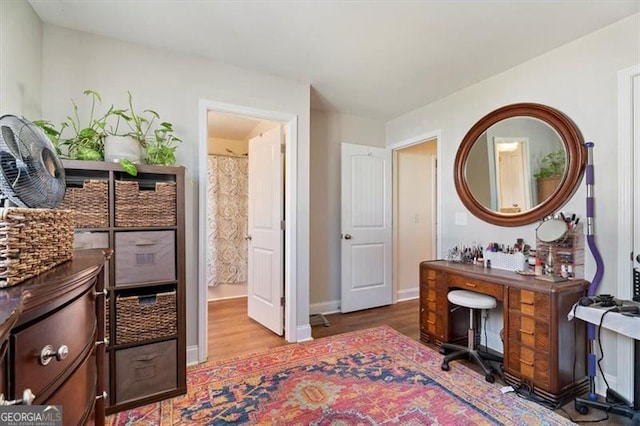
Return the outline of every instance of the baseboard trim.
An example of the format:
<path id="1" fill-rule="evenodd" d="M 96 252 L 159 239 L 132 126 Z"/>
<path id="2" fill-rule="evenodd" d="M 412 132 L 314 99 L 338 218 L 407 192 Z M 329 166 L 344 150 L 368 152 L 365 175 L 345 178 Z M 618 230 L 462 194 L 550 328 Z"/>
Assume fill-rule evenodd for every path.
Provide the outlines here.
<path id="1" fill-rule="evenodd" d="M 195 345 L 187 347 L 186 354 L 186 358 L 187 366 L 190 366 L 195 365 L 200 363 L 199 359 L 198 358 L 198 354 L 199 350 L 198 345 Z M 201 362 L 205 362 L 207 360 L 205 360 Z"/>
<path id="2" fill-rule="evenodd" d="M 237 296 L 232 296 L 217 298 L 211 298 L 207 299 L 207 302 L 211 302 L 227 300 L 243 298 L 247 298 L 249 296 L 245 295 L 235 295 Z"/>
<path id="3" fill-rule="evenodd" d="M 397 302 L 399 302 L 416 299 L 419 297 L 419 287 L 415 287 L 415 288 L 399 290 L 397 293 Z"/>
<path id="4" fill-rule="evenodd" d="M 305 324 L 307 325 L 298 326 L 296 330 L 296 338 L 295 342 L 299 342 L 312 341 L 313 339 L 311 332 L 312 330 L 310 326 L 311 325 Z"/>
<path id="5" fill-rule="evenodd" d="M 333 300 L 331 301 L 313 304 L 309 307 L 311 315 L 318 314 L 328 314 L 340 312 L 340 300 Z"/>

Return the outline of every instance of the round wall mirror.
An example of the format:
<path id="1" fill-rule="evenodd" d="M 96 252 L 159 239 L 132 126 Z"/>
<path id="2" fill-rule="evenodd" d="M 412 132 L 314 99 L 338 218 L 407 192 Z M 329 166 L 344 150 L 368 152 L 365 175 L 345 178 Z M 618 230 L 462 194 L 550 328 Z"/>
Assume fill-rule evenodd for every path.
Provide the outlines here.
<path id="1" fill-rule="evenodd" d="M 576 190 L 584 173 L 586 152 L 580 132 L 571 120 L 559 111 L 544 105 L 529 103 L 519 103 L 500 108 L 490 113 L 478 121 L 465 136 L 458 150 L 454 165 L 454 177 L 456 189 L 464 205 L 477 217 L 490 223 L 505 226 L 519 226 L 535 222 L 554 212 L 564 205 Z"/>

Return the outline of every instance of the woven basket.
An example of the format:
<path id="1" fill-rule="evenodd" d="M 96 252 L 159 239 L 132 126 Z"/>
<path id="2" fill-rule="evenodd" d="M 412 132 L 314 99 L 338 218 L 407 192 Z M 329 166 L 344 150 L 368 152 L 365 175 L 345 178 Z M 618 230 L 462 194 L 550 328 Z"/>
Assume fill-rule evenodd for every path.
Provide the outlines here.
<path id="1" fill-rule="evenodd" d="M 75 228 L 104 228 L 109 226 L 108 191 L 108 181 L 104 180 L 86 180 L 81 188 L 77 188 L 67 187 L 64 198 L 57 208 L 62 209 L 74 210 L 76 212 L 75 219 Z"/>
<path id="2" fill-rule="evenodd" d="M 121 181 L 115 180 L 115 189 L 116 203 L 115 210 L 115 226 L 120 227 L 141 227 L 164 226 L 175 226 L 177 222 L 176 214 L 177 208 L 176 186 L 175 182 L 155 182 L 155 190 L 140 190 L 138 182 L 134 181 Z"/>
<path id="3" fill-rule="evenodd" d="M 116 297 L 116 344 L 123 344 L 136 342 L 173 335 L 177 333 L 176 291 L 147 296 Z"/>
<path id="4" fill-rule="evenodd" d="M 0 287 L 6 287 L 14 285 L 48 270 L 72 258 L 73 253 L 74 213 L 68 210 L 35 209 L 23 208 L 5 208 L 0 210 Z"/>

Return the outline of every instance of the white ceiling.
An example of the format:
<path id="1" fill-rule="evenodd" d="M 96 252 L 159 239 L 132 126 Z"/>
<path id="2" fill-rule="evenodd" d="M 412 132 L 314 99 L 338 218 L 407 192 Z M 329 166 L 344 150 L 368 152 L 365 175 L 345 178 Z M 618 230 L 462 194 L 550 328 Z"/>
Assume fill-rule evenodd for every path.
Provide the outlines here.
<path id="1" fill-rule="evenodd" d="M 640 0 L 612 1 L 567 0 L 563 1 L 362 1 L 173 1 L 147 0 L 125 1 L 85 0 L 81 1 L 29 0 L 42 21 L 65 27 L 115 38 L 151 47 L 204 56 L 219 61 L 308 83 L 312 85 L 312 107 L 386 121 L 429 103 L 632 14 L 640 12 Z"/>

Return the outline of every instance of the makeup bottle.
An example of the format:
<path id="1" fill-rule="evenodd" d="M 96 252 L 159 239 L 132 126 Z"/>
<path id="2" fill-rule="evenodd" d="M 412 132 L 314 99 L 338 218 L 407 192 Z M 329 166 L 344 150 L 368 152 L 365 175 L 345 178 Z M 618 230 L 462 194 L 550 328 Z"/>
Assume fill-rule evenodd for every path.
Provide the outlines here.
<path id="1" fill-rule="evenodd" d="M 534 273 L 537 277 L 538 276 L 542 275 L 542 264 L 541 259 L 537 258 L 536 257 L 536 261 L 534 271 Z"/>

